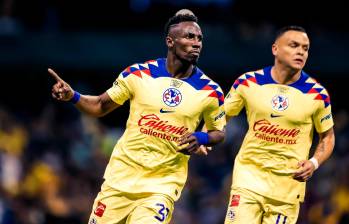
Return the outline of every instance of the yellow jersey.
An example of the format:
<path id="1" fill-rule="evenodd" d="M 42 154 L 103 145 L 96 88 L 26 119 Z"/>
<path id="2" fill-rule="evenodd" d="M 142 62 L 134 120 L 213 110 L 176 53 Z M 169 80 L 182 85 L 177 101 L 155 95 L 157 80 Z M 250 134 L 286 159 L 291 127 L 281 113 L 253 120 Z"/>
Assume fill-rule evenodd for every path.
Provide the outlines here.
<path id="1" fill-rule="evenodd" d="M 233 174 L 233 186 L 245 188 L 273 199 L 290 203 L 296 203 L 304 200 L 305 188 L 305 182 L 299 182 L 292 177 L 297 168 L 297 163 L 301 160 L 308 159 L 310 148 L 312 143 L 314 128 L 319 133 L 325 132 L 333 126 L 330 98 L 325 88 L 303 71 L 297 81 L 289 85 L 278 84 L 271 77 L 271 66 L 261 70 L 245 73 L 236 80 L 225 100 L 225 111 L 228 116 L 236 116 L 245 106 L 249 128 L 239 152 L 235 159 Z"/>
<path id="2" fill-rule="evenodd" d="M 179 152 L 178 141 L 181 136 L 195 131 L 203 118 L 208 130 L 223 130 L 225 125 L 224 112 L 224 97 L 221 88 L 200 70 L 197 66 L 190 77 L 179 79 L 173 78 L 166 68 L 166 59 L 162 58 L 128 66 L 118 77 L 111 88 L 107 90 L 107 93 L 115 103 L 122 105 L 126 100 L 130 100 L 130 111 L 125 132 L 115 146 L 104 176 L 106 183 L 112 187 L 121 191 L 135 193 L 160 193 L 168 195 L 174 200 L 178 199 L 187 178 L 189 156 Z"/>

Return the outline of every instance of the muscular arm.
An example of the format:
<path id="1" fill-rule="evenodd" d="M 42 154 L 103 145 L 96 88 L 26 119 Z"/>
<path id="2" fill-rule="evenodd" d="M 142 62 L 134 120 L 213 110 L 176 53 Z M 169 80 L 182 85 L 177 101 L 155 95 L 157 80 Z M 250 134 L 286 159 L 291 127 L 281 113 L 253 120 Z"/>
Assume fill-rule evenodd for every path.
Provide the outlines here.
<path id="1" fill-rule="evenodd" d="M 75 105 L 80 111 L 96 117 L 101 117 L 109 113 L 121 105 L 115 103 L 109 96 L 106 92 L 98 96 L 82 95 L 81 95 L 80 99 Z"/>
<path id="2" fill-rule="evenodd" d="M 313 156 L 314 157 L 318 160 L 319 164 L 320 165 L 328 159 L 332 153 L 334 147 L 335 141 L 335 137 L 333 128 L 332 128 L 327 131 L 319 134 L 319 142 L 316 148 L 315 152 Z"/>
<path id="3" fill-rule="evenodd" d="M 185 147 L 178 150 L 179 151 L 185 154 L 190 154 L 194 153 L 200 155 L 208 155 L 208 151 L 209 151 L 213 148 L 210 146 L 213 146 L 219 143 L 224 141 L 225 135 L 225 128 L 222 130 L 207 130 L 205 123 L 202 128 L 202 132 L 207 132 L 208 136 L 208 144 L 202 145 L 199 142 L 197 138 L 192 134 L 194 133 L 189 133 L 181 137 L 180 141 L 179 142 L 179 146 L 187 145 Z"/>
<path id="4" fill-rule="evenodd" d="M 179 142 L 179 146 L 187 145 L 185 147 L 180 149 L 179 151 L 185 154 L 190 154 L 194 153 L 200 155 L 208 155 L 208 151 L 211 148 L 207 146 L 212 146 L 217 144 L 223 141 L 225 136 L 225 130 L 222 131 L 218 130 L 211 130 L 207 132 L 209 141 L 207 145 L 200 145 L 199 141 L 198 141 L 197 137 L 194 136 L 193 133 L 189 133 L 181 137 Z"/>
<path id="5" fill-rule="evenodd" d="M 225 138 L 225 130 L 223 131 L 208 131 L 205 124 L 204 124 L 201 131 L 206 132 L 209 134 L 210 143 L 207 145 L 200 145 L 196 151 L 194 152 L 197 154 L 204 155 L 208 155 L 208 151 L 211 151 L 212 149 L 211 145 L 212 146 L 220 142 L 223 142 Z"/>
<path id="6" fill-rule="evenodd" d="M 317 146 L 314 154 L 313 157 L 316 158 L 319 164 L 320 165 L 328 159 L 332 153 L 334 147 L 335 141 L 334 131 L 332 127 L 331 129 L 319 134 L 319 142 Z M 314 165 L 311 161 L 307 160 L 303 160 L 299 162 L 299 168 L 294 174 L 294 179 L 301 181 L 305 181 L 309 179 L 313 174 L 315 170 L 315 166 Z"/>
<path id="7" fill-rule="evenodd" d="M 207 132 L 209 136 L 209 142 L 208 146 L 212 146 L 217 144 L 223 141 L 224 141 L 225 135 L 225 131 L 215 130 L 213 131 L 209 131 Z"/>

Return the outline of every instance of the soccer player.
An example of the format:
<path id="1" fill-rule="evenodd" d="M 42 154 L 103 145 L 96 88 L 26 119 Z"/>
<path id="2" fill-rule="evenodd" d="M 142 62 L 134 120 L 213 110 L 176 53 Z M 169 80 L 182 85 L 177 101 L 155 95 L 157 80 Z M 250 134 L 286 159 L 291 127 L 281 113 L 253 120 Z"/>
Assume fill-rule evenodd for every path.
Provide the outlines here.
<path id="1" fill-rule="evenodd" d="M 120 224 L 124 223 L 143 224 L 169 223 L 174 207 L 174 202 L 179 198 L 187 177 L 189 154 L 195 153 L 202 155 L 208 153 L 199 145 L 215 145 L 224 139 L 224 131 L 225 121 L 223 104 L 224 98 L 221 88 L 196 66 L 202 47 L 203 36 L 195 15 L 186 9 L 171 17 L 165 27 L 166 42 L 168 49 L 167 57 L 131 65 L 122 71 L 110 89 L 98 96 L 83 95 L 74 90 L 50 68 L 49 73 L 55 78 L 56 82 L 52 89 L 52 97 L 61 101 L 70 101 L 82 112 L 98 117 L 105 115 L 123 104 L 126 100 L 130 100 L 130 111 L 126 129 L 121 139 L 117 142 L 104 175 L 105 180 L 95 200 L 89 223 L 109 223 Z M 208 133 L 200 132 L 195 132 L 202 118 L 208 129 Z"/>
<path id="2" fill-rule="evenodd" d="M 236 80 L 225 100 L 225 109 L 227 116 L 227 121 L 230 117 L 238 115 L 242 108 L 245 107 L 248 120 L 249 128 L 235 161 L 232 179 L 231 193 L 225 220 L 225 224 L 235 223 L 242 224 L 293 224 L 297 222 L 300 204 L 304 199 L 306 183 L 320 165 L 331 156 L 334 145 L 334 134 L 330 98 L 326 89 L 302 70 L 308 58 L 310 43 L 306 32 L 303 27 L 289 26 L 281 29 L 278 33 L 272 46 L 272 52 L 275 58 L 274 65 L 260 70 L 245 73 Z M 312 157 L 308 159 L 310 148 L 312 143 L 314 127 L 319 136 L 319 142 Z"/>

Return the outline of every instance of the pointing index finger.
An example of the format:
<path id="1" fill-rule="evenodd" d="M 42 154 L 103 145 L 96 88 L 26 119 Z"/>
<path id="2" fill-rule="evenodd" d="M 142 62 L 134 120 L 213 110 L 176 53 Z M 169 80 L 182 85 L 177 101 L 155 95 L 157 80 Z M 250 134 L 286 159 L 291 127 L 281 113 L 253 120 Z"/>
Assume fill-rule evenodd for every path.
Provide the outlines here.
<path id="1" fill-rule="evenodd" d="M 57 82 L 62 81 L 63 81 L 58 75 L 57 73 L 50 68 L 48 68 L 48 71 L 49 73 Z"/>

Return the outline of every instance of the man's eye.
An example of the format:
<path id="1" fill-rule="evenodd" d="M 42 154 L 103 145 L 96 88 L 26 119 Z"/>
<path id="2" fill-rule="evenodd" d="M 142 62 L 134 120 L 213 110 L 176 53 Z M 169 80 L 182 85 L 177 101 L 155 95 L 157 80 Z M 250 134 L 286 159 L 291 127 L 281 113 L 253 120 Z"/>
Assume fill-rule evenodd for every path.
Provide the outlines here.
<path id="1" fill-rule="evenodd" d="M 190 33 L 190 35 L 189 33 L 187 37 L 190 39 L 193 39 L 195 36 L 196 35 Z"/>

